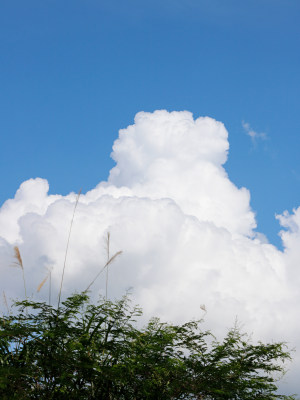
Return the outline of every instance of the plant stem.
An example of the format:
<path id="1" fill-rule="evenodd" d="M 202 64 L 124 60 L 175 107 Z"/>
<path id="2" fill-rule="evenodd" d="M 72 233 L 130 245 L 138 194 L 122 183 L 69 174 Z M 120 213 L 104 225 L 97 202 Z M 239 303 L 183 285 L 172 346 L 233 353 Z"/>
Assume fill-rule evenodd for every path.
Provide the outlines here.
<path id="1" fill-rule="evenodd" d="M 49 307 L 51 304 L 51 272 L 53 271 L 50 271 L 49 274 Z"/>
<path id="2" fill-rule="evenodd" d="M 71 221 L 69 232 L 66 249 L 64 262 L 62 275 L 60 289 L 58 299 L 58 304 L 57 308 L 59 308 L 61 297 L 62 288 L 63 284 L 64 275 L 66 264 L 67 257 L 70 239 L 75 213 L 78 203 L 81 192 L 81 189 L 80 189 L 77 196 L 74 208 L 73 215 Z"/>
<path id="3" fill-rule="evenodd" d="M 107 235 L 106 243 L 107 253 L 107 261 L 106 266 L 107 264 L 106 273 L 106 286 L 105 299 L 107 302 L 108 292 L 108 273 L 109 267 L 108 269 L 108 264 L 110 257 L 110 232 L 108 232 Z"/>

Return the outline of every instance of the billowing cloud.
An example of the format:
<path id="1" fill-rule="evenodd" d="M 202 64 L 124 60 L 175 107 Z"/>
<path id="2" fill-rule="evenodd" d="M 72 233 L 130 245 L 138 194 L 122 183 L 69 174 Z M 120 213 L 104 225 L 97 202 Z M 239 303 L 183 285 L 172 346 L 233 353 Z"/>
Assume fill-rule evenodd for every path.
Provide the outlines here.
<path id="1" fill-rule="evenodd" d="M 134 301 L 142 306 L 147 317 L 155 315 L 169 321 L 181 321 L 192 318 L 201 318 L 203 314 L 200 305 L 205 304 L 207 311 L 205 326 L 222 335 L 227 328 L 233 325 L 236 317 L 255 338 L 270 340 L 287 340 L 294 346 L 299 345 L 300 331 L 297 312 L 299 279 L 299 244 L 300 208 L 290 214 L 286 212 L 277 218 L 284 229 L 281 233 L 284 247 L 283 252 L 267 242 L 262 234 L 256 232 L 255 215 L 251 208 L 249 191 L 245 188 L 238 188 L 230 180 L 224 168 L 229 147 L 228 134 L 223 124 L 207 117 L 194 120 L 190 112 L 169 112 L 161 110 L 153 113 L 140 112 L 136 115 L 134 124 L 121 131 L 113 146 L 112 156 L 116 163 L 106 182 L 100 182 L 93 190 L 80 196 L 74 219 L 65 274 L 63 297 L 72 291 L 85 289 L 104 264 L 106 259 L 104 240 L 107 231 L 111 234 L 111 255 L 118 250 L 124 251 L 109 268 L 109 297 L 119 297 L 129 289 L 133 292 Z M 47 283 L 38 295 L 35 290 L 50 268 L 52 272 L 52 300 L 56 302 L 60 282 L 69 228 L 77 195 L 73 192 L 67 196 L 48 195 L 48 184 L 46 180 L 38 178 L 26 181 L 19 188 L 14 199 L 7 200 L 0 210 L 0 235 L 1 289 L 6 291 L 7 297 L 23 296 L 21 272 L 10 267 L 13 261 L 13 246 L 18 245 L 23 258 L 28 290 L 36 298 L 48 299 Z M 299 374 L 299 362 L 295 361 L 289 382 L 289 390 L 297 390 L 297 380 L 292 378 Z M 105 291 L 104 274 L 93 286 L 94 296 Z"/>

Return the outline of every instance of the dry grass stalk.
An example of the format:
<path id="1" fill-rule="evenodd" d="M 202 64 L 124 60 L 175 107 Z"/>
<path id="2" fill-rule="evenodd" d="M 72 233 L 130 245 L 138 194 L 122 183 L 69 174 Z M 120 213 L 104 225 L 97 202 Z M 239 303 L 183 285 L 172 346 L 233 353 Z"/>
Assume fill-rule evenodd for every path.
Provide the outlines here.
<path id="1" fill-rule="evenodd" d="M 27 294 L 26 287 L 25 276 L 23 263 L 19 248 L 20 247 L 16 246 L 14 248 L 14 257 L 16 261 L 13 263 L 13 267 L 14 266 L 21 268 L 23 277 L 24 290 L 25 294 L 25 298 L 27 299 Z"/>
<path id="2" fill-rule="evenodd" d="M 106 268 L 121 254 L 122 254 L 122 251 L 118 251 L 108 260 L 104 266 L 100 271 L 89 285 L 85 291 L 86 292 L 87 292 L 96 280 L 105 269 Z"/>
<path id="3" fill-rule="evenodd" d="M 107 232 L 106 242 L 107 258 L 107 262 L 109 261 L 110 257 L 110 232 Z M 105 299 L 107 302 L 108 292 L 108 276 L 109 268 L 106 268 L 106 284 Z"/>
<path id="4" fill-rule="evenodd" d="M 104 268 L 106 267 L 114 261 L 116 257 L 118 257 L 121 253 L 122 255 L 122 251 L 119 251 L 115 253 L 114 256 L 113 256 L 109 259 L 104 267 Z"/>
<path id="5" fill-rule="evenodd" d="M 49 307 L 51 304 L 51 290 L 52 288 L 51 283 L 52 283 L 51 279 L 51 275 L 52 271 L 50 269 L 49 274 Z"/>
<path id="6" fill-rule="evenodd" d="M 4 303 L 7 309 L 8 313 L 9 315 L 10 313 L 10 309 L 8 305 L 7 298 L 5 292 L 6 291 L 3 291 L 3 295 Z"/>
<path id="7" fill-rule="evenodd" d="M 70 225 L 69 233 L 67 243 L 66 249 L 64 262 L 62 275 L 60 289 L 58 299 L 58 308 L 59 308 L 61 297 L 62 288 L 63 284 L 64 275 L 66 264 L 67 257 L 70 239 L 72 228 L 73 223 L 76 209 L 78 204 L 79 198 L 82 190 L 80 189 L 77 195 L 73 213 Z"/>

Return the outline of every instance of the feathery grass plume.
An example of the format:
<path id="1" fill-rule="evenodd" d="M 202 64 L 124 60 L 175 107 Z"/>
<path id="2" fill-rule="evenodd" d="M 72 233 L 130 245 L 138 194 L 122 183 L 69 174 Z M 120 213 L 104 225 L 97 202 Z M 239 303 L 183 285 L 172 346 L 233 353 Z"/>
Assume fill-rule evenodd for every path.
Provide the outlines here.
<path id="1" fill-rule="evenodd" d="M 58 304 L 57 308 L 59 308 L 61 297 L 62 288 L 63 284 L 64 275 L 66 264 L 67 257 L 70 239 L 72 228 L 73 223 L 76 209 L 78 204 L 79 199 L 82 189 L 80 189 L 77 195 L 76 200 L 74 207 L 73 213 L 70 225 L 69 233 L 67 243 L 66 249 L 64 262 L 62 274 L 60 289 L 58 299 Z"/>
<path id="2" fill-rule="evenodd" d="M 100 271 L 95 277 L 89 285 L 84 292 L 84 293 L 87 292 L 96 280 L 105 269 L 106 268 L 121 254 L 122 254 L 122 251 L 118 251 L 108 260 L 104 266 Z"/>
<path id="3" fill-rule="evenodd" d="M 49 274 L 48 274 L 39 285 L 37 289 L 37 292 L 40 292 L 41 289 L 44 285 L 48 279 L 49 278 Z"/>
<path id="4" fill-rule="evenodd" d="M 21 256 L 20 251 L 18 246 L 14 246 L 14 257 L 16 261 L 14 262 L 12 266 L 15 266 L 21 268 L 22 272 L 24 288 L 25 295 L 25 299 L 27 299 L 27 295 L 26 286 L 24 270 L 23 262 Z"/>
<path id="5" fill-rule="evenodd" d="M 200 307 L 201 310 L 204 311 L 204 317 L 207 313 L 207 310 L 205 304 L 201 304 Z"/>
<path id="6" fill-rule="evenodd" d="M 14 247 L 14 251 L 15 255 L 14 256 L 16 260 L 14 263 L 14 265 L 21 267 L 23 270 L 23 263 L 18 246 L 16 246 Z"/>
<path id="7" fill-rule="evenodd" d="M 51 275 L 52 271 L 49 267 L 48 269 L 48 274 L 46 276 L 39 285 L 37 289 L 37 292 L 41 292 L 40 291 L 44 285 L 47 281 L 49 278 L 49 307 L 51 303 Z"/>

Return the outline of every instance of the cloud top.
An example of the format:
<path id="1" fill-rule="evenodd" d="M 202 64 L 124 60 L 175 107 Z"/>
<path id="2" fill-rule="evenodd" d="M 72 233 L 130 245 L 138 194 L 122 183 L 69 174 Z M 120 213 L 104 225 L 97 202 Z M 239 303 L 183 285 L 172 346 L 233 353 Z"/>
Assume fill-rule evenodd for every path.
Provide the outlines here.
<path id="1" fill-rule="evenodd" d="M 135 124 L 120 131 L 119 138 L 114 143 L 112 156 L 117 165 L 111 170 L 108 181 L 112 186 L 129 188 L 133 194 L 141 197 L 146 196 L 153 199 L 170 198 L 174 200 L 186 214 L 191 214 L 202 220 L 210 221 L 220 227 L 224 227 L 233 233 L 251 235 L 253 230 L 256 226 L 254 215 L 249 206 L 250 194 L 245 188 L 239 189 L 230 181 L 222 165 L 226 162 L 229 147 L 227 131 L 223 124 L 208 117 L 201 117 L 195 120 L 189 111 L 168 113 L 165 109 L 151 113 L 139 112 L 135 118 Z"/>

